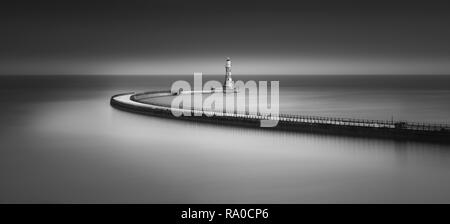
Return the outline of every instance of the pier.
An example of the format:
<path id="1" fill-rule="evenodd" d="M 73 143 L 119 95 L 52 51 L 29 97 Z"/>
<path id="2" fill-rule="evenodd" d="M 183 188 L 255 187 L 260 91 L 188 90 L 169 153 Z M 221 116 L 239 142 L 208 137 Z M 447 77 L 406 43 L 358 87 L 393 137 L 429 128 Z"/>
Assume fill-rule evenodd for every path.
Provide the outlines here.
<path id="1" fill-rule="evenodd" d="M 220 91 L 221 94 L 234 94 L 238 90 L 232 78 L 231 67 L 231 59 L 227 58 L 225 64 L 225 79 L 222 89 L 199 90 L 194 88 L 195 90 L 158 91 L 139 93 L 128 93 L 116 95 L 111 97 L 110 104 L 116 108 L 132 112 L 175 119 L 230 125 L 234 125 L 271 130 L 280 130 L 301 132 L 353 136 L 371 138 L 384 138 L 400 140 L 422 141 L 450 143 L 450 126 L 442 124 L 430 124 L 401 121 L 369 120 L 365 119 L 339 118 L 314 116 L 283 114 L 272 114 L 263 114 L 259 112 L 236 111 L 230 112 L 223 109 L 219 111 L 210 109 L 196 108 L 192 105 L 188 108 L 172 108 L 170 105 L 152 102 L 152 98 L 177 96 L 183 94 L 187 95 L 200 94 L 208 94 Z M 276 121 L 276 126 L 272 127 L 260 127 L 261 121 Z M 173 114 L 179 114 L 182 116 L 176 116 Z"/>
<path id="2" fill-rule="evenodd" d="M 151 103 L 144 101 L 153 98 L 171 96 L 176 95 L 168 91 L 154 91 L 156 92 L 134 93 L 128 93 L 116 95 L 112 97 L 110 102 L 112 106 L 120 109 L 138 113 L 169 118 L 231 125 L 235 125 L 259 128 L 259 120 L 276 120 L 279 122 L 277 126 L 272 128 L 262 128 L 260 129 L 279 130 L 328 134 L 354 136 L 372 138 L 385 138 L 401 140 L 421 141 L 425 141 L 445 143 L 450 143 L 450 126 L 443 124 L 431 124 L 400 121 L 369 120 L 363 119 L 341 118 L 280 114 L 276 116 L 257 113 L 253 114 L 236 111 L 232 113 L 221 111 L 204 110 L 203 108 L 192 108 L 188 109 L 172 108 L 166 105 Z M 192 116 L 183 116 L 178 117 L 173 115 L 171 111 L 177 111 L 183 113 L 190 113 Z M 194 113 L 200 116 L 193 116 Z"/>

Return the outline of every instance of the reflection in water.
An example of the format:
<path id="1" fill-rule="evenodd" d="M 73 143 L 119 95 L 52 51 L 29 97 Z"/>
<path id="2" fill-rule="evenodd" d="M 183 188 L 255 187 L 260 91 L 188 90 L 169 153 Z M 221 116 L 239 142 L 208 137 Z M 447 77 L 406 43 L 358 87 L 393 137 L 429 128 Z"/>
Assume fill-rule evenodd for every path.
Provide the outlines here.
<path id="1" fill-rule="evenodd" d="M 141 202 L 164 203 L 244 203 L 398 202 L 450 202 L 450 147 L 445 145 L 308 134 L 259 130 L 172 120 L 133 114 L 117 110 L 109 106 L 109 96 L 122 91 L 157 89 L 171 84 L 170 78 L 147 78 L 156 81 L 129 83 L 113 82 L 111 76 L 97 82 L 79 83 L 70 87 L 13 85 L 3 88 L 1 99 L 4 106 L 1 115 L 0 139 L 2 144 L 0 151 L 0 202 Z M 449 98 L 449 92 L 444 90 L 421 97 L 436 99 L 431 102 L 415 102 L 410 99 L 402 100 L 406 90 L 396 91 L 359 90 L 356 97 L 352 88 L 338 88 L 334 95 L 329 88 L 325 92 L 320 88 L 309 87 L 308 94 L 300 94 L 290 87 L 284 101 L 289 110 L 318 107 L 318 111 L 337 114 L 360 113 L 354 111 L 366 111 L 363 95 L 367 102 L 386 102 L 395 101 L 398 107 L 387 104 L 389 111 L 423 105 L 419 110 L 426 110 L 440 120 L 450 119 L 446 104 L 440 101 Z M 348 104 L 347 112 L 341 107 L 332 106 L 338 101 Z M 367 114 L 380 117 L 382 108 Z M 418 113 L 412 112 L 402 116 L 420 117 Z M 422 115 L 421 119 L 429 121 L 430 117 Z M 413 94 L 420 95 L 425 91 L 419 90 Z M 297 91 L 305 91 L 305 86 Z M 338 100 L 331 100 L 332 95 Z"/>

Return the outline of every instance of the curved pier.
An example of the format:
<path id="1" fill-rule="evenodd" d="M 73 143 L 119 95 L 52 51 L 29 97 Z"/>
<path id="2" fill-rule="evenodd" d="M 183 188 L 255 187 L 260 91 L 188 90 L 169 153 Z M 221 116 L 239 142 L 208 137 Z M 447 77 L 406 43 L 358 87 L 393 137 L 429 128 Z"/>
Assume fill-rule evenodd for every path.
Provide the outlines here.
<path id="1" fill-rule="evenodd" d="M 275 116 L 257 114 L 239 113 L 228 113 L 213 111 L 206 111 L 202 109 L 180 109 L 148 102 L 143 102 L 143 100 L 160 97 L 175 96 L 169 91 L 156 91 L 141 93 L 127 93 L 115 95 L 111 97 L 110 104 L 114 107 L 122 110 L 149 115 L 177 119 L 231 125 L 235 125 L 258 128 L 273 130 L 281 130 L 301 132 L 364 137 L 369 138 L 382 138 L 400 140 L 434 142 L 450 144 L 450 127 L 446 125 L 434 124 L 422 124 L 407 122 L 401 122 L 374 120 L 370 120 L 308 116 L 303 116 L 282 114 Z M 260 120 L 277 120 L 279 124 L 275 127 L 260 127 Z M 174 116 L 172 113 L 173 109 L 179 112 L 187 112 L 193 114 L 199 114 L 199 116 Z"/>

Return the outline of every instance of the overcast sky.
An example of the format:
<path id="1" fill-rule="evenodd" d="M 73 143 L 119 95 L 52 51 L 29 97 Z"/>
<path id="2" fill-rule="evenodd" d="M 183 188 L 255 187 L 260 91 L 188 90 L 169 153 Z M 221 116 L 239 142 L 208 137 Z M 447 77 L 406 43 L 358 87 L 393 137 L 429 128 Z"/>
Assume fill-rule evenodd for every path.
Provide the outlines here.
<path id="1" fill-rule="evenodd" d="M 19 1 L 2 5 L 0 12 L 0 74 L 189 74 L 196 72 L 222 74 L 225 57 L 231 57 L 233 61 L 233 72 L 245 74 L 450 74 L 450 7 L 443 1 L 377 1 L 371 4 L 355 1 L 276 1 L 199 1 L 110 1 L 91 0 L 87 1 Z"/>

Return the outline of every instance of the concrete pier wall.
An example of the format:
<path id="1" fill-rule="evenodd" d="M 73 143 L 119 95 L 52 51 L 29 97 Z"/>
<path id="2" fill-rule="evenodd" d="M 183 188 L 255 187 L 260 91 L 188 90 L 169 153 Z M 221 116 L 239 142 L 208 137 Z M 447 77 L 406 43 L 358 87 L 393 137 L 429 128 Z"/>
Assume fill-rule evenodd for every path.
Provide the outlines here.
<path id="1" fill-rule="evenodd" d="M 169 91 L 161 91 L 157 92 L 149 92 L 136 94 L 130 93 L 116 95 L 111 97 L 110 104 L 114 107 L 123 110 L 131 112 L 173 119 L 227 125 L 235 125 L 244 127 L 298 132 L 361 137 L 368 138 L 381 138 L 408 141 L 423 141 L 450 144 L 450 131 L 449 127 L 445 125 L 435 124 L 431 125 L 389 121 L 380 121 L 321 117 L 307 116 L 283 115 L 276 117 L 235 113 L 236 114 L 227 114 L 219 112 L 196 110 L 193 109 L 189 112 L 200 112 L 201 116 L 174 116 L 170 107 L 163 105 L 158 105 L 140 102 L 140 100 L 157 97 L 172 96 Z M 277 127 L 260 127 L 260 119 L 276 119 L 279 121 Z"/>

